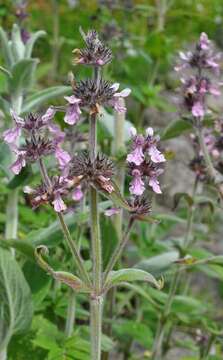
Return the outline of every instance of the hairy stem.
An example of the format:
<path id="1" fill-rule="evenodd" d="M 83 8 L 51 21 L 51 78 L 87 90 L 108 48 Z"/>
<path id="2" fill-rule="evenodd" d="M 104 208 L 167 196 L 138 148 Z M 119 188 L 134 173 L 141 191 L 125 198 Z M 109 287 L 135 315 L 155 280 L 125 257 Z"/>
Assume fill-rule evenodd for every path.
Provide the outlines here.
<path id="1" fill-rule="evenodd" d="M 93 269 L 93 294 L 91 294 L 91 302 L 90 306 L 91 316 L 91 360 L 101 360 L 101 345 L 102 323 L 102 298 L 101 294 L 102 282 L 102 252 L 100 230 L 99 216 L 98 205 L 98 195 L 96 190 L 92 186 L 90 189 L 90 212 L 91 234 L 92 253 Z M 95 113 L 90 116 L 89 120 L 90 124 L 89 136 L 90 154 L 91 161 L 94 162 L 97 155 L 97 114 Z M 100 79 L 100 72 L 99 68 L 94 68 L 94 79 L 97 83 L 96 92 L 99 85 Z"/>
<path id="2" fill-rule="evenodd" d="M 102 334 L 101 327 L 102 322 L 103 302 L 103 298 L 100 296 L 91 299 L 90 309 L 91 313 L 91 360 L 100 360 L 101 358 L 101 338 Z"/>
<path id="3" fill-rule="evenodd" d="M 75 293 L 71 288 L 69 291 L 68 304 L 66 320 L 65 333 L 66 336 L 69 337 L 72 335 L 75 319 L 75 313 L 76 297 Z"/>
<path id="4" fill-rule="evenodd" d="M 84 262 L 79 253 L 79 251 L 75 243 L 72 238 L 68 228 L 65 222 L 64 217 L 62 213 L 57 213 L 58 218 L 62 229 L 64 234 L 65 239 L 70 249 L 73 256 L 75 262 L 82 278 L 85 280 L 87 285 L 91 286 L 91 282 L 88 274 L 84 266 Z M 50 189 L 52 185 L 45 166 L 42 159 L 40 159 L 39 162 L 40 169 L 43 180 Z"/>

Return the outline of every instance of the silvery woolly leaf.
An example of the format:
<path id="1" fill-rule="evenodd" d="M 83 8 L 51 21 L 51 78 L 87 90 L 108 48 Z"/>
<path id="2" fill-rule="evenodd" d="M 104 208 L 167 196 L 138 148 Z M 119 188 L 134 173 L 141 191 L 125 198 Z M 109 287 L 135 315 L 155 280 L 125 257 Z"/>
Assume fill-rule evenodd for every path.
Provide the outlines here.
<path id="1" fill-rule="evenodd" d="M 31 35 L 25 46 L 25 50 L 24 57 L 27 58 L 31 58 L 32 53 L 33 49 L 34 46 L 37 40 L 41 37 L 45 36 L 46 34 L 46 32 L 42 30 L 41 30 L 31 34 Z"/>

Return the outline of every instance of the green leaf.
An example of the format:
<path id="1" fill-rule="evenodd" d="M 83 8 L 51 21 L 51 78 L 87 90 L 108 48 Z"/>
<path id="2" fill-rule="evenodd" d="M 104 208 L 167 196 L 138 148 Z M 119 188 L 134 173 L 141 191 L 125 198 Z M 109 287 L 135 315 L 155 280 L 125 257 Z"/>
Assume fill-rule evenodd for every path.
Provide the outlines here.
<path id="1" fill-rule="evenodd" d="M 168 140 L 177 137 L 183 133 L 187 131 L 192 129 L 192 126 L 189 121 L 188 121 L 181 119 L 179 120 L 175 120 L 171 122 L 168 125 L 163 131 L 161 135 L 161 140 Z"/>
<path id="2" fill-rule="evenodd" d="M 12 336 L 27 330 L 31 323 L 33 310 L 32 307 L 31 292 L 20 268 L 16 261 L 8 251 L 0 249 L 0 322 L 0 351 L 5 348 L 6 348 Z"/>
<path id="3" fill-rule="evenodd" d="M 43 257 L 44 256 L 48 255 L 48 250 L 46 246 L 38 246 L 35 250 L 35 256 L 38 263 L 41 268 L 51 275 L 54 279 L 63 283 L 67 285 L 73 289 L 74 291 L 81 292 L 88 292 L 92 291 L 83 283 L 83 281 L 73 274 L 67 272 L 61 271 L 54 271 L 52 267 L 50 267 Z"/>
<path id="4" fill-rule="evenodd" d="M 52 99 L 54 99 L 57 97 L 59 97 L 70 93 L 71 89 L 69 86 L 54 86 L 56 87 L 51 87 L 37 92 L 26 99 L 23 105 L 22 112 L 23 113 L 25 113 L 37 108 L 41 105 Z"/>
<path id="5" fill-rule="evenodd" d="M 31 36 L 27 42 L 25 46 L 25 52 L 24 57 L 27 58 L 31 58 L 32 53 L 33 49 L 34 46 L 36 41 L 41 37 L 45 36 L 46 34 L 46 32 L 42 30 L 36 32 L 32 34 L 31 35 Z"/>
<path id="6" fill-rule="evenodd" d="M 34 255 L 34 246 L 29 242 L 24 240 L 18 239 L 20 240 L 10 239 L 6 239 L 8 240 L 3 239 L 1 240 L 0 241 L 0 246 L 4 247 L 5 248 L 13 248 L 18 251 L 22 254 L 26 256 L 28 258 L 33 261 L 35 260 Z"/>
<path id="7" fill-rule="evenodd" d="M 179 259 L 179 253 L 176 251 L 171 251 L 146 259 L 144 259 L 135 265 L 134 267 L 140 269 L 151 272 L 154 276 L 159 276 L 169 269 L 174 263 L 175 261 Z"/>
<path id="8" fill-rule="evenodd" d="M 147 325 L 140 322 L 135 321 L 131 320 L 121 320 L 123 321 L 114 322 L 113 327 L 114 331 L 118 337 L 119 339 L 120 337 L 121 342 L 125 342 L 129 343 L 130 339 L 131 340 L 138 343 L 145 348 L 151 348 L 152 345 L 154 340 L 153 338 L 153 334 L 151 330 Z"/>
<path id="9" fill-rule="evenodd" d="M 9 41 L 6 33 L 0 26 L 0 38 L 2 53 L 6 64 L 9 69 L 10 69 L 14 61 L 13 60 L 13 56 L 9 45 Z"/>
<path id="10" fill-rule="evenodd" d="M 12 77 L 9 81 L 10 90 L 13 95 L 15 96 L 20 95 L 28 90 L 32 83 L 35 70 L 38 63 L 38 59 L 25 59 L 18 61 L 12 68 Z"/>
<path id="11" fill-rule="evenodd" d="M 129 269 L 122 269 L 117 271 L 113 271 L 109 273 L 107 280 L 105 284 L 105 288 L 109 289 L 111 287 L 120 285 L 124 282 L 142 281 L 150 283 L 154 285 L 159 289 L 163 288 L 162 287 L 163 283 L 162 281 L 158 281 L 149 273 L 139 269 L 131 268 Z"/>
<path id="12" fill-rule="evenodd" d="M 20 27 L 16 24 L 14 24 L 12 29 L 11 42 L 11 47 L 14 58 L 16 62 L 24 58 L 25 48 L 25 46 L 22 40 L 21 36 L 21 32 Z"/>
<path id="13" fill-rule="evenodd" d="M 192 197 L 188 194 L 183 192 L 179 192 L 174 195 L 174 199 L 173 200 L 174 204 L 173 206 L 175 210 L 179 204 L 179 201 L 180 203 L 181 199 L 184 199 L 187 203 L 190 208 L 193 205 L 194 201 Z"/>

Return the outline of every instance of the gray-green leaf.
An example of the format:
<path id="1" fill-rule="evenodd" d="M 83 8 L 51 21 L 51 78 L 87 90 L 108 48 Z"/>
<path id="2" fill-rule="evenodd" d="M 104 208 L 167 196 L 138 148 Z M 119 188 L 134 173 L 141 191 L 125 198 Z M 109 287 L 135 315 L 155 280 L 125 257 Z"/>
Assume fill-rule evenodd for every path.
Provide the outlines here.
<path id="1" fill-rule="evenodd" d="M 32 318 L 33 311 L 31 293 L 29 287 L 19 266 L 16 261 L 8 251 L 0 249 L 0 320 L 0 351 L 6 348 L 12 336 L 15 334 L 25 331 L 30 325 Z"/>

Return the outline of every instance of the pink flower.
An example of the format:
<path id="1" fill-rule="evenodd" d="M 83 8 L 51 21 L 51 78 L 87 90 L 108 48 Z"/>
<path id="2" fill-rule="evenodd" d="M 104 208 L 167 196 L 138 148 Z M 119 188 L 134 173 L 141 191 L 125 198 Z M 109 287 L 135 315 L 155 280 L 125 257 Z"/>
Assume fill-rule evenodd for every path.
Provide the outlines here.
<path id="1" fill-rule="evenodd" d="M 162 192 L 159 185 L 159 182 L 156 177 L 151 177 L 149 181 L 149 184 L 152 188 L 155 193 L 161 194 Z"/>
<path id="2" fill-rule="evenodd" d="M 120 92 L 116 92 L 119 88 L 119 84 L 118 83 L 114 83 L 110 88 L 115 91 L 115 93 L 113 96 L 113 97 L 109 102 L 112 107 L 118 112 L 121 113 L 126 112 L 126 108 L 124 107 L 120 101 L 120 98 L 124 98 L 128 96 L 131 92 L 131 89 L 127 88 L 123 90 Z"/>
<path id="3" fill-rule="evenodd" d="M 19 152 L 18 151 L 18 155 L 16 160 L 10 167 L 10 168 L 14 174 L 18 175 L 21 172 L 22 168 L 26 166 L 26 164 L 25 155 L 23 151 Z"/>
<path id="4" fill-rule="evenodd" d="M 19 117 L 14 110 L 10 110 L 10 113 L 12 117 L 16 124 L 16 126 L 11 129 L 6 130 L 3 134 L 3 138 L 6 143 L 11 144 L 16 143 L 17 141 L 17 140 L 21 134 L 21 129 L 24 125 L 24 121 L 23 118 Z"/>
<path id="5" fill-rule="evenodd" d="M 111 208 L 109 209 L 108 209 L 104 212 L 105 216 L 106 216 L 110 217 L 119 213 L 121 209 L 117 208 Z"/>
<path id="6" fill-rule="evenodd" d="M 192 113 L 194 117 L 198 117 L 203 118 L 205 114 L 205 111 L 202 103 L 198 101 L 196 102 L 195 102 L 192 108 Z"/>
<path id="7" fill-rule="evenodd" d="M 166 160 L 163 154 L 157 149 L 156 145 L 157 141 L 158 143 L 159 137 L 153 137 L 154 133 L 153 129 L 150 126 L 146 131 L 147 136 L 146 143 L 147 141 L 148 154 L 150 155 L 152 162 L 157 163 L 165 162 Z"/>
<path id="8" fill-rule="evenodd" d="M 67 108 L 66 114 L 64 120 L 64 121 L 70 125 L 72 125 L 76 124 L 80 117 L 81 111 L 81 110 L 79 106 L 81 100 L 72 95 L 73 96 L 68 96 L 64 97 L 68 102 L 69 104 Z"/>
<path id="9" fill-rule="evenodd" d="M 17 141 L 17 140 L 21 134 L 21 128 L 19 127 L 14 127 L 14 128 L 6 130 L 3 134 L 3 138 L 5 142 L 9 144 L 14 143 L 18 142 Z"/>
<path id="10" fill-rule="evenodd" d="M 67 207 L 66 206 L 66 205 L 59 194 L 58 194 L 56 195 L 55 196 L 54 201 L 52 203 L 54 207 L 54 210 L 57 212 L 61 212 L 65 211 Z"/>
<path id="11" fill-rule="evenodd" d="M 143 180 L 142 180 L 140 171 L 136 169 L 134 169 L 132 173 L 133 177 L 133 179 L 130 184 L 130 188 L 129 189 L 131 194 L 139 196 L 141 196 L 145 190 L 145 188 Z"/>
<path id="12" fill-rule="evenodd" d="M 84 195 L 81 189 L 81 185 L 80 185 L 78 186 L 74 189 L 74 190 L 72 194 L 72 199 L 75 201 L 80 201 L 83 197 Z"/>
<path id="13" fill-rule="evenodd" d="M 202 32 L 200 36 L 199 44 L 201 49 L 204 50 L 209 50 L 210 46 L 210 40 L 208 38 L 207 34 L 203 32 Z"/>
<path id="14" fill-rule="evenodd" d="M 144 160 L 143 146 L 145 142 L 145 140 L 143 136 L 141 135 L 137 135 L 136 130 L 135 128 L 131 128 L 131 134 L 133 138 L 133 149 L 131 153 L 127 155 L 127 160 L 129 163 L 133 163 L 136 165 L 140 165 Z"/>
<path id="15" fill-rule="evenodd" d="M 43 123 L 44 123 L 48 124 L 53 118 L 56 112 L 56 111 L 53 107 L 49 107 L 45 113 L 42 117 L 42 119 Z"/>
<path id="16" fill-rule="evenodd" d="M 71 158 L 68 152 L 67 152 L 61 148 L 62 147 L 57 146 L 55 152 L 55 156 L 59 163 L 59 164 L 62 168 L 64 167 L 70 162 Z"/>
<path id="17" fill-rule="evenodd" d="M 149 147 L 148 152 L 151 158 L 151 159 L 154 163 L 158 163 L 165 162 L 166 160 L 163 154 L 157 149 L 155 145 L 153 145 Z"/>

